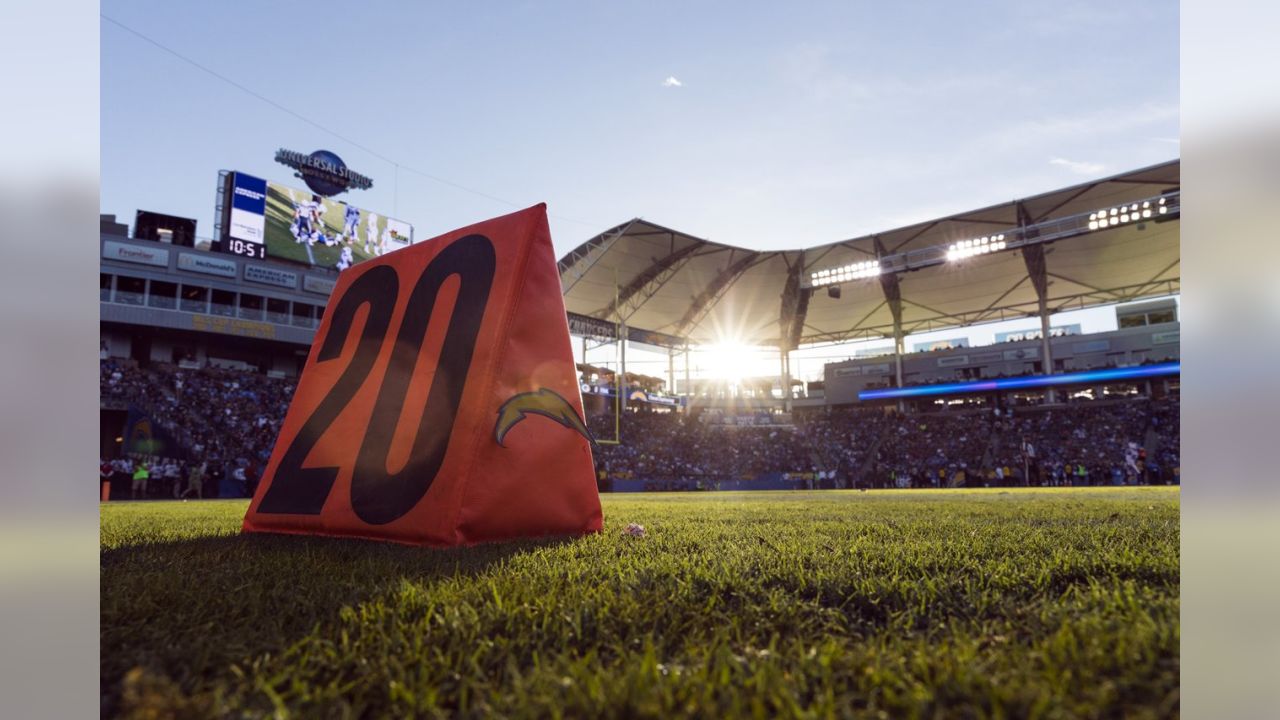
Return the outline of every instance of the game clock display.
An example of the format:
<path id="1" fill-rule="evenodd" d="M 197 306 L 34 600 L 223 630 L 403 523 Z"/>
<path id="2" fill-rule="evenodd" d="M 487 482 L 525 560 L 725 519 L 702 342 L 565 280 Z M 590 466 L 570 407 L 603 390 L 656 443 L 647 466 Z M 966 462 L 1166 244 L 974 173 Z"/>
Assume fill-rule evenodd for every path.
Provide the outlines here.
<path id="1" fill-rule="evenodd" d="M 266 259 L 266 248 L 264 243 L 256 243 L 235 238 L 225 238 L 222 242 L 222 250 L 226 253 L 254 259 Z"/>

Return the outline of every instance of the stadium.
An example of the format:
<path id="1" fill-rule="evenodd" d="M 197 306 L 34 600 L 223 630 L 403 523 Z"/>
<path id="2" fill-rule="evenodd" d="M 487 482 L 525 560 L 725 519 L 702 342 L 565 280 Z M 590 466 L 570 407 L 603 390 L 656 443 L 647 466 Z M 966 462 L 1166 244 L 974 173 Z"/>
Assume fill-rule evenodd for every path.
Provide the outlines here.
<path id="1" fill-rule="evenodd" d="M 555 260 L 603 527 L 576 539 L 547 533 L 434 549 L 347 539 L 241 533 L 242 520 L 273 460 L 295 394 L 347 280 L 363 266 L 426 246 L 406 222 L 300 194 L 238 172 L 221 171 L 213 237 L 200 237 L 191 219 L 139 210 L 131 227 L 103 214 L 100 235 L 102 583 L 103 714 L 143 716 L 905 716 L 1167 716 L 1178 712 L 1180 162 L 1176 160 L 957 214 L 802 249 L 757 250 L 711 241 L 639 217 L 603 230 Z M 255 192 L 263 196 L 264 238 L 246 251 L 246 210 L 237 202 Z M 1099 330 L 1074 318 L 1105 316 Z"/>

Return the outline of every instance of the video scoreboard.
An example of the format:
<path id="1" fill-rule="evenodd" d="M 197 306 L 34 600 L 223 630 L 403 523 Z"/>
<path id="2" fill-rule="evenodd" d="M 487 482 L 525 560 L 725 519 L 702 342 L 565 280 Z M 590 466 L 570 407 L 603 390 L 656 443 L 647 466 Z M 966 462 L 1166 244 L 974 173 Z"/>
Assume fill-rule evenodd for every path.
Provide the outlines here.
<path id="1" fill-rule="evenodd" d="M 256 259 L 273 258 L 342 270 L 354 264 L 406 247 L 412 243 L 413 227 L 408 223 L 307 190 L 282 185 L 241 172 L 227 172 L 222 180 L 224 196 L 221 211 L 221 235 L 217 248 L 225 253 Z"/>

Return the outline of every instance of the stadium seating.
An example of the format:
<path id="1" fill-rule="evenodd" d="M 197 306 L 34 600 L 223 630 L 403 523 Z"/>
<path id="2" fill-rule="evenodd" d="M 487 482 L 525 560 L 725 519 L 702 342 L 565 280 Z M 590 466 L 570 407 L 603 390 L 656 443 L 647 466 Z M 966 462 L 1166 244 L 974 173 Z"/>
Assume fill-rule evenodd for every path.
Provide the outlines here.
<path id="1" fill-rule="evenodd" d="M 921 487 L 1023 485 L 1038 485 L 1178 482 L 1179 448 L 1178 397 L 1088 401 L 1056 406 L 1020 407 L 997 414 L 987 409 L 901 415 L 878 408 L 837 408 L 794 413 L 791 424 L 738 424 L 717 416 L 644 411 L 627 413 L 621 420 L 621 444 L 599 443 L 594 454 L 603 489 L 707 490 L 743 487 Z M 181 445 L 168 454 L 183 459 L 183 478 L 189 463 L 207 461 L 215 476 L 230 476 L 235 468 L 245 468 L 247 494 L 267 461 L 294 388 L 293 381 L 250 372 L 213 368 L 193 370 L 158 363 L 142 370 L 131 363 L 107 359 L 100 362 L 100 389 L 103 402 L 127 403 L 145 412 Z M 614 437 L 614 418 L 595 414 L 587 422 L 598 439 Z M 1023 461 L 1024 442 L 1034 448 L 1034 460 Z"/>
<path id="2" fill-rule="evenodd" d="M 729 481 L 771 480 L 779 474 L 801 475 L 806 481 L 794 487 L 916 487 L 1111 484 L 1118 476 L 1123 483 L 1176 483 L 1179 465 L 1178 400 L 1174 397 L 1161 400 L 1145 399 L 1111 400 L 1045 407 L 1022 407 L 998 415 L 987 409 L 925 414 L 887 414 L 881 409 L 837 409 L 796 414 L 794 426 L 735 427 L 670 413 L 635 413 L 623 417 L 621 445 L 602 445 L 595 453 L 606 489 L 610 480 L 645 480 L 649 489 L 714 489 Z M 601 437 L 609 437 L 613 426 L 600 420 Z M 1024 440 L 1035 455 L 1023 461 Z M 1136 452 L 1137 463 L 1130 463 L 1129 453 Z"/>
<path id="3" fill-rule="evenodd" d="M 181 474 L 185 478 L 189 465 L 207 462 L 213 481 L 231 476 L 236 466 L 245 470 L 246 486 L 232 490 L 234 494 L 249 494 L 268 458 L 293 393 L 293 381 L 250 372 L 213 368 L 190 370 L 171 365 L 155 363 L 142 370 L 131 361 L 100 360 L 100 396 L 103 401 L 131 404 L 170 433 L 180 447 L 165 449 L 164 455 L 181 458 Z"/>

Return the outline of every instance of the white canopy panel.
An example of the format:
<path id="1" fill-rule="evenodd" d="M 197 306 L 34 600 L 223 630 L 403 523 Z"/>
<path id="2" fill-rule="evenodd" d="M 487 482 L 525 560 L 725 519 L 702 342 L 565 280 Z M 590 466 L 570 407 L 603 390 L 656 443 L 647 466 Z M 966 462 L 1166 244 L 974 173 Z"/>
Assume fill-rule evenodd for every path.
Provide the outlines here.
<path id="1" fill-rule="evenodd" d="M 904 333 L 1037 315 L 1039 298 L 1021 249 L 1016 248 L 945 263 L 916 260 L 939 257 L 939 249 L 960 241 L 1030 228 L 1028 239 L 1062 219 L 1083 223 L 1079 216 L 1176 192 L 1180 183 L 1180 160 L 974 211 L 803 250 L 755 251 L 705 240 L 638 218 L 601 233 L 559 260 L 566 309 L 571 312 L 682 337 L 697 345 L 731 338 L 755 344 L 798 344 L 893 335 L 893 317 L 884 284 L 875 277 L 841 282 L 838 299 L 821 287 L 809 289 L 810 272 L 871 260 L 897 258 L 898 280 Z M 1047 304 L 1054 311 L 1165 295 L 1179 291 L 1180 232 L 1176 213 L 1166 222 L 1132 222 L 1090 232 L 1063 233 L 1034 240 L 1044 251 Z"/>

